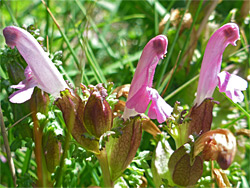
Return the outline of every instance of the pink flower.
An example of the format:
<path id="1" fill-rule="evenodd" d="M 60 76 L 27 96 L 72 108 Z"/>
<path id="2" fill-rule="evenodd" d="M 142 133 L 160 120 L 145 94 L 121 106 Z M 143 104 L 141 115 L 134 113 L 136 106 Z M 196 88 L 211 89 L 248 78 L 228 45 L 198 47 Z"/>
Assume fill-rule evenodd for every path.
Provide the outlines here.
<path id="1" fill-rule="evenodd" d="M 159 35 L 149 41 L 145 47 L 143 51 L 135 72 L 131 85 L 123 116 L 124 119 L 128 119 L 129 117 L 134 116 L 140 113 L 144 113 L 149 105 L 150 101 L 152 102 L 148 112 L 148 116 L 152 119 L 157 119 L 159 123 L 163 122 L 170 116 L 172 111 L 172 107 L 167 104 L 155 89 L 151 88 L 152 86 L 155 69 L 157 65 L 159 60 L 163 58 L 164 54 L 168 51 L 167 50 L 168 41 L 165 35 Z"/>
<path id="2" fill-rule="evenodd" d="M 3 30 L 3 34 L 5 38 L 7 45 L 12 48 L 16 47 L 27 63 L 28 65 L 25 70 L 26 79 L 22 81 L 17 85 L 10 86 L 19 90 L 13 93 L 9 98 L 12 103 L 22 103 L 30 99 L 33 92 L 35 86 L 39 87 L 39 88 L 48 93 L 49 93 L 55 97 L 60 97 L 60 91 L 64 91 L 68 87 L 62 76 L 49 58 L 47 54 L 32 35 L 26 31 L 20 28 L 13 26 L 8 26 Z"/>
<path id="3" fill-rule="evenodd" d="M 220 92 L 225 92 L 227 96 L 235 102 L 241 102 L 244 97 L 240 90 L 245 90 L 247 86 L 247 82 L 241 78 L 237 76 L 228 74 L 230 73 L 225 72 L 220 73 L 221 70 L 222 56 L 223 53 L 228 44 L 236 45 L 236 42 L 239 38 L 239 29 L 237 25 L 233 23 L 229 23 L 224 25 L 215 32 L 212 36 L 208 42 L 203 59 L 201 68 L 200 72 L 200 76 L 198 85 L 197 96 L 195 102 L 198 107 L 202 103 L 205 98 L 211 98 L 216 87 L 218 84 Z"/>

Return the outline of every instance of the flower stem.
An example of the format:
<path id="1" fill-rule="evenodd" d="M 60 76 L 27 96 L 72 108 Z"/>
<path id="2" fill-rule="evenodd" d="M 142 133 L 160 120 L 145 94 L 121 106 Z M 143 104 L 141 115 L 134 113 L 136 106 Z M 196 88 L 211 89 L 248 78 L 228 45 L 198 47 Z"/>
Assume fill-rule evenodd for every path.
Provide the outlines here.
<path id="1" fill-rule="evenodd" d="M 60 160 L 60 167 L 56 177 L 56 182 L 55 187 L 60 187 L 62 183 L 62 177 L 64 169 L 65 159 L 67 156 L 67 152 L 69 147 L 70 135 L 69 130 L 68 132 L 67 130 L 66 135 L 65 143 L 62 156 Z"/>
<path id="2" fill-rule="evenodd" d="M 7 155 L 8 162 L 10 169 L 13 181 L 14 187 L 18 186 L 16 184 L 16 177 L 15 168 L 13 160 L 11 156 L 11 153 L 9 144 L 7 135 L 4 122 L 3 117 L 1 106 L 0 107 L 0 121 L 1 129 L 1 133 L 3 137 L 4 144 Z"/>
<path id="3" fill-rule="evenodd" d="M 39 122 L 36 115 L 36 106 L 35 103 L 31 102 L 31 110 L 35 112 L 35 113 L 32 113 L 32 118 L 34 126 L 33 129 L 34 136 L 35 148 L 34 153 L 35 151 L 35 157 L 37 165 L 37 175 L 38 179 L 37 186 L 40 187 L 47 187 L 43 184 L 47 182 L 44 181 L 42 159 L 42 147 L 41 149 L 42 143 L 42 132 L 39 125 Z"/>
<path id="4" fill-rule="evenodd" d="M 214 175 L 213 170 L 214 172 L 214 163 L 211 159 L 210 161 L 211 165 L 211 176 L 212 180 L 215 180 L 213 179 L 215 178 Z M 211 188 L 215 188 L 215 184 L 214 181 L 213 182 L 213 184 L 212 182 Z"/>
<path id="5" fill-rule="evenodd" d="M 108 163 L 106 150 L 105 148 L 99 153 L 101 154 L 97 155 L 96 156 L 99 161 L 101 167 L 103 179 L 104 181 L 104 187 L 113 187 L 113 183 L 110 176 L 109 165 Z"/>
<path id="6" fill-rule="evenodd" d="M 65 159 L 67 157 L 67 153 L 69 148 L 70 142 L 70 133 L 71 133 L 74 126 L 75 121 L 74 110 L 71 110 L 70 115 L 69 113 L 70 119 L 68 125 L 68 129 L 65 129 L 66 135 L 65 142 L 63 150 L 63 153 L 60 160 L 60 167 L 57 174 L 55 180 L 56 178 L 56 182 L 55 187 L 61 187 L 62 181 L 62 177 L 64 169 Z"/>

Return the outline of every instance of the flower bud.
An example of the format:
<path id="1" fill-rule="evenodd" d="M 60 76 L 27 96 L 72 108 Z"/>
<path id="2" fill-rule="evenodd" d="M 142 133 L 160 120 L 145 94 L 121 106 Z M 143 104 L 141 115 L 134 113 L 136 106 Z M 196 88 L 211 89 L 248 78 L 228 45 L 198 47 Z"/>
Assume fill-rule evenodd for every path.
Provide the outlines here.
<path id="1" fill-rule="evenodd" d="M 45 159 L 48 171 L 52 173 L 53 173 L 57 165 L 58 166 L 60 162 L 60 153 L 61 145 L 59 141 L 57 140 L 55 132 L 51 129 L 48 130 L 43 136 L 42 142 Z"/>
<path id="2" fill-rule="evenodd" d="M 118 138 L 110 137 L 108 142 L 106 144 L 106 148 L 108 161 L 110 169 L 110 173 L 112 181 L 115 181 L 123 172 L 131 162 L 133 159 L 135 155 L 138 148 L 139 148 L 142 135 L 142 122 L 140 117 L 136 116 L 137 117 L 132 118 L 131 117 L 129 121 L 124 122 L 123 125 L 120 124 L 115 121 L 114 122 L 113 128 L 115 128 L 121 126 L 125 126 L 121 129 L 122 133 Z"/>
<path id="3" fill-rule="evenodd" d="M 207 161 L 212 160 L 216 160 L 219 165 L 222 169 L 227 169 L 231 164 L 233 162 L 236 151 L 236 140 L 234 136 L 229 130 L 225 129 L 219 129 L 215 130 L 209 131 L 200 136 L 195 142 L 194 147 L 194 156 L 197 156 L 201 151 L 202 153 L 203 159 Z"/>
<path id="4" fill-rule="evenodd" d="M 67 88 L 65 91 L 61 92 L 61 98 L 57 99 L 55 103 L 61 111 L 62 111 L 64 120 L 68 129 L 71 133 L 75 140 L 87 150 L 97 154 L 99 153 L 99 145 L 98 141 L 87 138 L 84 137 L 84 133 L 88 133 L 83 123 L 83 114 L 85 105 L 84 103 L 76 93 L 73 96 Z"/>
<path id="5" fill-rule="evenodd" d="M 102 87 L 101 91 L 94 91 L 91 94 L 88 100 L 84 109 L 83 118 L 84 125 L 88 132 L 98 138 L 107 131 L 111 130 L 112 124 L 112 112 L 110 107 L 108 103 L 105 99 L 106 95 L 102 95 L 101 92 L 102 90 L 106 90 Z"/>
<path id="6" fill-rule="evenodd" d="M 176 150 L 171 156 L 168 163 L 168 167 L 169 169 L 174 183 L 180 186 L 186 186 L 195 185 L 202 175 L 203 169 L 203 161 L 200 156 L 196 156 L 193 160 L 191 160 L 190 151 L 191 148 L 186 146 L 190 146 L 189 144 L 185 144 Z"/>

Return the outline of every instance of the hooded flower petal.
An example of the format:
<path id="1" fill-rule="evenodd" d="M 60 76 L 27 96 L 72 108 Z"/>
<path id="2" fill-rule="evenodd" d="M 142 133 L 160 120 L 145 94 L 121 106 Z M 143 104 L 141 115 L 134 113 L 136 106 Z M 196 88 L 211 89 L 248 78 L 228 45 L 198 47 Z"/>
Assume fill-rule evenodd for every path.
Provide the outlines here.
<path id="1" fill-rule="evenodd" d="M 31 34 L 24 30 L 20 28 L 13 26 L 7 26 L 3 31 L 4 36 L 7 44 L 12 48 L 16 47 L 27 63 L 28 64 L 33 76 L 33 79 L 35 79 L 38 87 L 44 91 L 51 94 L 55 97 L 60 97 L 60 91 L 64 91 L 68 87 L 62 76 L 49 58 L 45 51 L 42 48 L 36 40 Z M 29 89 L 29 93 L 31 90 L 29 84 L 29 79 L 26 75 L 26 80 L 22 82 L 22 84 L 25 84 L 25 87 L 22 88 L 22 92 L 19 92 L 19 94 L 24 93 L 25 89 Z M 26 97 L 25 101 L 21 100 L 17 101 L 18 100 L 12 100 L 19 103 L 24 102 L 30 98 Z M 12 86 L 17 88 L 17 86 Z"/>
<path id="2" fill-rule="evenodd" d="M 220 28 L 213 34 L 208 43 L 205 52 L 203 59 L 201 68 L 199 81 L 198 85 L 197 96 L 195 102 L 198 106 L 201 104 L 204 99 L 212 97 L 214 90 L 218 84 L 218 80 L 217 76 L 221 69 L 222 55 L 225 49 L 228 45 L 229 44 L 236 45 L 236 42 L 239 38 L 239 29 L 237 25 L 233 23 L 228 23 L 230 24 L 226 24 Z"/>
<path id="3" fill-rule="evenodd" d="M 219 85 L 218 83 L 219 91 L 221 92 L 225 92 L 228 97 L 234 102 L 236 103 L 238 102 L 242 102 L 244 98 L 244 96 L 241 91 L 246 90 L 248 84 L 247 81 L 236 75 L 231 74 L 227 72 L 224 71 L 218 74 Z"/>
<path id="4" fill-rule="evenodd" d="M 152 101 L 149 111 L 149 117 L 153 119 L 157 119 L 161 123 L 165 121 L 168 116 L 170 116 L 172 109 L 161 97 L 156 90 L 152 90 L 152 84 L 156 66 L 158 62 L 164 55 L 167 51 L 167 46 L 168 42 L 167 38 L 163 35 L 159 35 L 149 41 L 145 47 L 142 53 L 141 57 L 139 61 L 133 78 L 127 100 L 126 107 L 124 111 L 123 118 L 126 119 L 139 113 L 144 113 L 149 105 L 150 101 Z"/>

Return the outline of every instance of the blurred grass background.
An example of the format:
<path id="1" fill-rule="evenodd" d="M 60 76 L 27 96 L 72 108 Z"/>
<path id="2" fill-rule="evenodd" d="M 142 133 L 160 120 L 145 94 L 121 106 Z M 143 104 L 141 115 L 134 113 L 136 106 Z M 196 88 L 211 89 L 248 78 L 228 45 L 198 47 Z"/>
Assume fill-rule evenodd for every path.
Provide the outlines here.
<path id="1" fill-rule="evenodd" d="M 44 40 L 43 44 L 51 54 L 62 50 L 62 64 L 58 67 L 68 81 L 78 87 L 81 82 L 85 85 L 112 82 L 117 86 L 130 83 L 143 48 L 150 39 L 159 34 L 167 35 L 169 41 L 168 52 L 165 57 L 157 67 L 154 80 L 154 86 L 172 107 L 177 100 L 188 110 L 191 106 L 194 100 L 197 87 L 199 70 L 207 42 L 214 31 L 222 25 L 229 22 L 235 22 L 239 25 L 241 32 L 241 38 L 238 42 L 236 47 L 230 46 L 224 51 L 222 69 L 235 73 L 249 81 L 249 68 L 250 64 L 249 51 L 249 42 L 250 34 L 249 21 L 250 17 L 249 13 L 250 7 L 249 1 L 239 0 L 235 1 L 181 0 L 176 1 L 158 0 L 121 0 L 91 1 L 75 0 L 65 1 L 50 0 L 44 1 L 54 16 L 54 21 L 42 2 L 38 0 L 6 1 L 0 0 L 0 47 L 4 48 L 5 42 L 2 33 L 3 28 L 10 25 L 25 26 L 33 25 L 39 29 Z M 214 108 L 213 128 L 221 127 L 228 128 L 235 133 L 240 128 L 250 129 L 249 107 L 250 89 L 244 92 L 245 101 L 237 107 L 216 90 L 213 98 L 221 103 Z M 80 162 L 85 164 L 81 171 L 73 181 L 72 186 L 87 186 L 100 183 L 100 174 L 97 162 Z M 245 185 L 250 185 L 249 156 L 250 142 L 244 136 L 242 154 L 237 160 L 241 167 L 246 173 Z M 8 91 L 2 86 L 0 97 L 4 115 L 8 127 L 12 124 L 9 119 L 13 116 L 5 114 L 12 113 L 8 107 Z M 153 151 L 154 147 L 150 141 L 151 136 L 145 133 L 141 144 L 140 151 L 146 150 Z M 15 160 L 16 165 L 22 167 L 22 162 L 25 158 L 25 153 L 19 150 L 15 150 L 17 158 Z M 0 181 L 5 185 L 11 185 L 10 181 L 2 172 Z M 149 187 L 153 186 L 152 175 L 145 172 Z M 13 132 L 9 133 L 10 144 L 13 144 L 16 137 Z M 5 164 L 1 164 L 1 171 L 4 172 L 9 167 Z M 33 174 L 35 169 L 31 169 L 28 174 Z M 71 180 L 70 174 L 64 181 Z M 68 170 L 77 166 L 76 162 L 74 167 L 70 166 Z M 22 174 L 21 178 L 28 178 Z M 87 179 L 88 175 L 92 177 Z"/>

